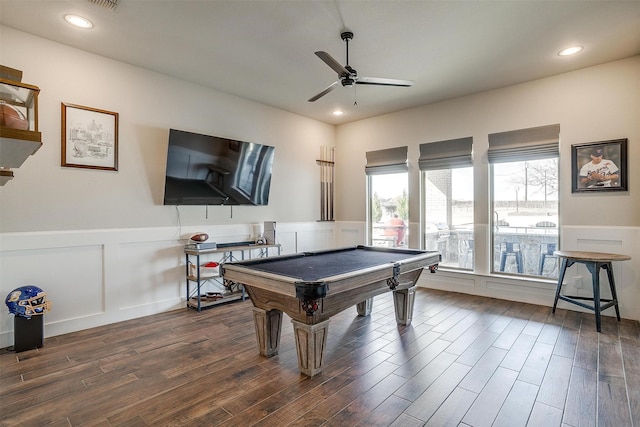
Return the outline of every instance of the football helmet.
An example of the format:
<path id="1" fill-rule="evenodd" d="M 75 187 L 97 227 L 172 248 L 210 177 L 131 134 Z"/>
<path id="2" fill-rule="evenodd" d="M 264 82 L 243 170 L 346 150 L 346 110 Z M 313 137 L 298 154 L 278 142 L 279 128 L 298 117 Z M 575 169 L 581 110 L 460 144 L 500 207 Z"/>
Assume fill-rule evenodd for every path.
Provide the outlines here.
<path id="1" fill-rule="evenodd" d="M 46 312 L 50 311 L 51 306 L 51 302 L 46 300 L 46 293 L 40 288 L 34 285 L 26 285 L 15 289 L 8 294 L 5 301 L 10 313 L 20 317 L 30 318 L 35 315 L 42 315 Z"/>

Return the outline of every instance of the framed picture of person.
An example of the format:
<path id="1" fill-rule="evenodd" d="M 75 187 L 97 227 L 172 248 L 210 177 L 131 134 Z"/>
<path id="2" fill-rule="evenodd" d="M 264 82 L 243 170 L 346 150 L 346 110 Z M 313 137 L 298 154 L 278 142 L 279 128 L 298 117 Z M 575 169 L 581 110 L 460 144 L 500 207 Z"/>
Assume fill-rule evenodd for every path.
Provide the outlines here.
<path id="1" fill-rule="evenodd" d="M 620 139 L 572 145 L 572 192 L 628 191 L 627 160 L 627 139 Z"/>

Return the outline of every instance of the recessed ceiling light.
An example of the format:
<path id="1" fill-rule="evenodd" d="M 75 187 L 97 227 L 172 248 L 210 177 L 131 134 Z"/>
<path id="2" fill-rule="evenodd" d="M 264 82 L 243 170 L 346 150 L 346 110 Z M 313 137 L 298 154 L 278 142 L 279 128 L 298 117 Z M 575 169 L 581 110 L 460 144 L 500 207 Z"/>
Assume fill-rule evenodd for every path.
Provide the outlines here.
<path id="1" fill-rule="evenodd" d="M 575 54 L 583 50 L 583 46 L 571 46 L 573 47 L 566 48 L 558 52 L 559 57 L 560 56 L 567 56 Z"/>
<path id="2" fill-rule="evenodd" d="M 77 28 L 89 29 L 93 27 L 93 26 L 92 22 L 87 19 L 80 16 L 71 14 L 68 14 L 64 16 L 65 21 L 74 26 L 79 27 Z"/>
<path id="3" fill-rule="evenodd" d="M 344 114 L 344 112 L 340 110 L 336 110 L 331 113 L 335 116 L 340 116 Z"/>

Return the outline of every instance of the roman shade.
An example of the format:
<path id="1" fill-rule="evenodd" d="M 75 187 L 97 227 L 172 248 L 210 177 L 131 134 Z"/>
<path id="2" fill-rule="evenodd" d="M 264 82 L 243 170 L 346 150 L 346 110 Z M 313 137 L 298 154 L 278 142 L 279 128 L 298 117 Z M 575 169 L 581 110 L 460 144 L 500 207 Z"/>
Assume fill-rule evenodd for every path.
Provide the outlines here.
<path id="1" fill-rule="evenodd" d="M 489 144 L 488 157 L 489 163 L 497 163 L 534 160 L 557 157 L 559 156 L 559 140 L 560 124 L 555 124 L 546 126 L 489 134 Z"/>
<path id="2" fill-rule="evenodd" d="M 420 156 L 418 162 L 420 171 L 448 169 L 472 166 L 472 137 L 465 137 L 456 139 L 420 144 Z"/>
<path id="3" fill-rule="evenodd" d="M 365 172 L 368 175 L 375 175 L 397 173 L 408 172 L 407 156 L 408 150 L 407 146 L 401 147 L 366 152 L 366 156 L 367 162 Z"/>

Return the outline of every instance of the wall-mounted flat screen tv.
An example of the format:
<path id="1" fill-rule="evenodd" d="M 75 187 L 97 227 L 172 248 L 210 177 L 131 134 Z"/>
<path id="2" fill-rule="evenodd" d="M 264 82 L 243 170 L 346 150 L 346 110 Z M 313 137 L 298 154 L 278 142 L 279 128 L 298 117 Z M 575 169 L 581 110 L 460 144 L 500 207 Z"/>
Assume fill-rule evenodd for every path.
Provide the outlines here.
<path id="1" fill-rule="evenodd" d="M 275 148 L 271 146 L 199 134 L 180 130 L 170 129 L 169 136 L 164 197 L 164 205 L 268 205 L 274 153 Z"/>

